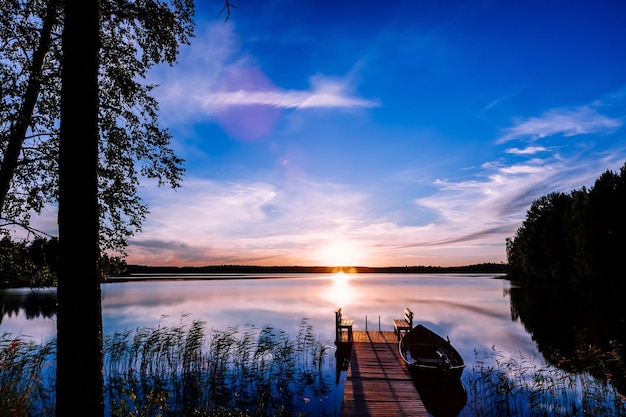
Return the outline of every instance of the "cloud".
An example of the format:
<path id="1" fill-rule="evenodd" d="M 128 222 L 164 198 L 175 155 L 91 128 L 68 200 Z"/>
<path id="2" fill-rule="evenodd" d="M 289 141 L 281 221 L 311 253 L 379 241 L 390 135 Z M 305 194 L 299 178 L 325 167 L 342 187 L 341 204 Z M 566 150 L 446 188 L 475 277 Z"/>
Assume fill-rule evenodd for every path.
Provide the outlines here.
<path id="1" fill-rule="evenodd" d="M 457 265 L 482 262 L 499 262 L 505 260 L 505 238 L 513 236 L 534 199 L 553 191 L 567 192 L 591 184 L 605 169 L 618 170 L 623 163 L 626 149 L 622 148 L 591 155 L 575 155 L 566 159 L 561 157 L 532 158 L 516 163 L 485 163 L 472 175 L 463 181 L 436 180 L 428 187 L 436 190 L 430 195 L 413 199 L 413 208 L 396 208 L 401 215 L 395 218 L 380 197 L 383 193 L 374 187 L 364 188 L 358 184 L 341 184 L 304 178 L 281 185 L 275 180 L 256 175 L 254 180 L 219 181 L 197 177 L 186 179 L 182 188 L 175 190 L 145 184 L 141 194 L 151 209 L 142 231 L 129 241 L 128 263 L 159 265 L 249 264 L 270 265 L 310 265 L 324 263 L 324 251 L 338 242 L 346 242 L 359 256 L 359 264 L 372 266 L 407 265 Z M 430 219 L 426 224 L 404 224 L 398 219 L 412 212 Z M 51 211 L 42 218 L 33 219 L 36 227 L 56 220 L 56 212 Z M 423 184 L 408 181 L 404 178 L 395 182 L 410 190 L 423 188 Z"/>
<path id="2" fill-rule="evenodd" d="M 505 130 L 503 135 L 497 141 L 497 143 L 504 143 L 516 139 L 524 139 L 533 141 L 542 138 L 555 135 L 572 136 L 584 134 L 610 132 L 622 126 L 623 123 L 621 119 L 607 117 L 599 113 L 588 105 L 574 108 L 561 108 L 549 110 L 539 117 L 532 117 L 525 120 L 520 120 L 512 127 Z"/>
<path id="3" fill-rule="evenodd" d="M 568 158 L 557 156 L 542 158 L 533 158 L 516 164 L 494 163 L 485 163 L 472 179 L 454 182 L 440 179 L 434 182 L 439 189 L 430 196 L 416 199 L 415 204 L 433 211 L 437 215 L 431 231 L 407 244 L 411 247 L 437 246 L 452 248 L 456 244 L 465 243 L 473 247 L 481 245 L 491 246 L 504 242 L 505 237 L 512 237 L 526 215 L 527 210 L 535 199 L 554 191 L 568 192 L 586 186 L 592 185 L 596 178 L 607 168 L 615 170 L 623 163 L 624 149 L 593 155 L 575 155 Z"/>
<path id="4" fill-rule="evenodd" d="M 547 151 L 547 148 L 540 146 L 531 146 L 523 149 L 517 148 L 510 148 L 505 151 L 505 152 L 509 154 L 520 155 L 530 155 L 538 153 Z"/>
<path id="5" fill-rule="evenodd" d="M 242 50 L 241 42 L 235 32 L 234 25 L 211 24 L 199 30 L 198 37 L 193 40 L 191 45 L 183 50 L 177 63 L 173 68 L 160 67 L 151 73 L 150 81 L 159 85 L 155 93 L 164 117 L 172 121 L 191 120 L 206 120 L 207 116 L 219 118 L 232 109 L 256 107 L 256 112 L 265 112 L 257 108 L 291 109 L 332 108 L 339 109 L 370 108 L 380 106 L 378 101 L 358 97 L 354 90 L 352 73 L 343 78 L 334 78 L 318 75 L 309 78 L 310 88 L 305 90 L 284 89 L 276 86 L 273 82 L 261 69 L 255 58 Z M 275 115 L 263 115 L 256 120 L 266 118 L 273 119 Z M 268 130 L 274 125 L 271 120 L 268 124 Z M 233 115 L 227 115 L 228 120 Z"/>
<path id="6" fill-rule="evenodd" d="M 151 212 L 143 228 L 146 239 L 139 235 L 130 242 L 129 261 L 168 264 L 175 264 L 181 259 L 186 259 L 186 264 L 226 263 L 230 261 L 240 263 L 258 262 L 266 264 L 273 259 L 280 258 L 273 263 L 282 265 L 286 262 L 312 264 L 320 261 L 314 259 L 314 252 L 347 232 L 355 217 L 354 207 L 362 206 L 362 194 L 333 183 L 301 181 L 296 185 L 281 189 L 269 182 L 247 180 L 224 182 L 196 178 L 186 180 L 183 187 L 176 191 L 159 189 L 146 192 L 145 198 L 151 204 Z"/>
<path id="7" fill-rule="evenodd" d="M 303 109 L 308 108 L 336 108 L 375 107 L 379 106 L 379 102 L 352 97 L 342 94 L 342 90 L 331 89 L 329 90 L 295 91 L 296 90 L 254 91 L 240 90 L 236 91 L 210 94 L 206 97 L 197 97 L 198 101 L 201 102 L 204 108 L 226 107 L 231 106 L 262 105 L 274 107 Z"/>
<path id="8" fill-rule="evenodd" d="M 346 242 L 360 254 L 360 265 L 411 265 L 418 264 L 441 265 L 504 260 L 504 238 L 513 234 L 522 216 L 520 209 L 504 216 L 499 198 L 514 186 L 493 175 L 486 181 L 451 182 L 437 181 L 439 191 L 431 197 L 420 199 L 415 203 L 437 213 L 437 220 L 425 225 L 404 225 L 389 218 L 389 214 L 377 211 L 377 192 L 358 191 L 357 185 L 339 184 L 306 180 L 295 186 L 280 188 L 267 182 L 257 181 L 219 182 L 203 179 L 187 181 L 182 189 L 172 193 L 148 196 L 153 208 L 144 229 L 147 239 L 138 236 L 129 243 L 129 263 L 201 265 L 215 263 L 298 264 L 322 264 L 324 248 L 339 242 Z M 514 175 L 502 169 L 503 175 Z"/>
<path id="9" fill-rule="evenodd" d="M 412 207 L 396 207 L 393 212 L 380 197 L 384 193 L 374 187 L 318 181 L 305 176 L 285 183 L 257 175 L 254 179 L 223 182 L 200 178 L 188 178 L 181 189 L 175 191 L 152 188 L 146 190 L 145 198 L 152 208 L 142 233 L 130 242 L 128 263 L 171 265 L 235 264 L 300 265 L 324 264 L 324 250 L 342 241 L 359 255 L 359 264 L 372 266 L 399 265 L 457 265 L 484 262 L 505 261 L 505 238 L 514 236 L 533 200 L 554 191 L 566 192 L 590 185 L 606 169 L 615 170 L 622 166 L 626 149 L 613 149 L 600 153 L 565 156 L 547 154 L 541 159 L 531 152 L 521 152 L 515 163 L 504 161 L 486 162 L 466 179 L 459 181 L 439 179 L 429 184 L 407 180 L 406 175 L 394 180 L 397 187 L 405 187 L 409 195 L 420 189 L 435 190 L 430 195 L 414 198 Z"/>

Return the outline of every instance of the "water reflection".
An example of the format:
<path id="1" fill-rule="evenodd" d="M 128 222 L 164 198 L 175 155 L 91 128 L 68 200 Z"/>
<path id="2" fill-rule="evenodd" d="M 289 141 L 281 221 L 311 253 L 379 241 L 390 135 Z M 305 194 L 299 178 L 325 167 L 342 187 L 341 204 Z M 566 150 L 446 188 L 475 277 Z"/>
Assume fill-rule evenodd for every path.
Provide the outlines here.
<path id="1" fill-rule="evenodd" d="M 260 327 L 268 325 L 295 335 L 304 317 L 321 338 L 334 340 L 334 310 L 340 305 L 345 316 L 354 319 L 354 330 L 365 330 L 367 317 L 369 329 L 374 330 L 380 320 L 381 330 L 392 331 L 392 319 L 402 317 L 405 306 L 414 311 L 414 324 L 422 323 L 444 337 L 448 336 L 467 364 L 465 375 L 470 378 L 476 361 L 475 349 L 494 347 L 502 358 L 517 357 L 542 359 L 540 353 L 555 365 L 572 364 L 590 369 L 590 363 L 572 363 L 571 355 L 592 340 L 605 352 L 611 348 L 610 341 L 626 341 L 626 309 L 621 299 L 623 291 L 604 289 L 570 290 L 512 286 L 498 275 L 412 275 L 339 273 L 330 275 L 318 274 L 235 277 L 229 279 L 201 276 L 202 280 L 180 280 L 181 276 L 161 276 L 160 280 L 103 284 L 103 330 L 105 335 L 159 325 L 179 325 L 184 316 L 191 320 L 204 320 L 208 330 L 223 330 L 250 324 Z M 0 333 L 31 336 L 35 340 L 48 340 L 56 334 L 56 303 L 54 290 L 0 289 Z M 342 380 L 348 353 L 340 347 L 330 346 L 337 354 L 332 377 Z M 623 367 L 614 371 L 621 392 L 625 392 Z M 440 394 L 431 392 L 434 404 L 447 403 Z"/>
<path id="2" fill-rule="evenodd" d="M 14 335 L 24 335 L 32 337 L 36 340 L 43 338 L 48 339 L 54 335 L 56 327 L 55 321 L 57 308 L 56 307 L 56 290 L 53 288 L 13 288 L 0 290 L 0 333 L 8 333 Z"/>
<path id="3" fill-rule="evenodd" d="M 367 316 L 370 330 L 377 328 L 379 319 L 382 331 L 393 331 L 392 319 L 403 317 L 404 308 L 408 307 L 415 313 L 414 324 L 422 323 L 442 335 L 447 335 L 468 364 L 467 371 L 471 371 L 475 347 L 496 345 L 502 352 L 521 353 L 528 357 L 536 353 L 535 345 L 518 320 L 512 320 L 508 296 L 508 282 L 491 275 L 428 275 L 344 274 L 331 275 L 320 274 L 252 276 L 247 279 L 211 279 L 204 275 L 202 280 L 179 280 L 180 276 L 163 276 L 157 281 L 107 283 L 102 285 L 103 303 L 103 330 L 105 335 L 141 328 L 181 324 L 181 320 L 204 320 L 208 331 L 237 327 L 242 328 L 249 324 L 261 327 L 267 325 L 296 335 L 301 321 L 305 317 L 321 339 L 329 340 L 334 351 L 334 311 L 340 305 L 344 314 L 354 320 L 354 330 L 365 330 Z M 40 316 L 29 321 L 25 314 L 17 314 L 12 306 L 0 325 L 0 332 L 25 333 L 37 339 L 52 338 L 55 333 L 55 321 Z M 332 393 L 341 404 L 341 389 Z M 341 353 L 339 366 L 345 367 Z M 331 378 L 336 379 L 334 363 Z"/>
<path id="4" fill-rule="evenodd" d="M 206 321 L 208 328 L 221 329 L 249 324 L 260 326 L 271 325 L 294 334 L 302 318 L 307 318 L 319 333 L 334 341 L 334 311 L 339 305 L 347 317 L 354 318 L 354 330 L 365 330 L 367 315 L 370 328 L 377 327 L 379 317 L 382 331 L 393 330 L 392 319 L 401 317 L 406 306 L 415 313 L 415 323 L 423 323 L 440 334 L 449 336 L 464 357 L 473 356 L 474 347 L 495 345 L 504 350 L 526 353 L 537 352 L 533 342 L 518 321 L 512 320 L 508 296 L 508 282 L 491 275 L 441 275 L 345 274 L 317 274 L 260 276 L 243 279 L 209 279 L 190 281 L 173 280 L 179 276 L 164 276 L 158 281 L 107 283 L 102 285 L 103 301 L 103 329 L 106 334 L 125 330 L 153 326 L 161 321 L 173 324 L 179 323 L 183 315 Z M 4 289 L 0 294 L 3 312 L 0 330 L 5 331 L 28 329 L 33 336 L 39 324 L 54 317 L 54 292 L 37 295 L 44 300 L 38 310 L 27 309 L 23 294 L 17 297 Z M 46 338 L 54 336 L 54 326 L 47 324 L 40 337 Z"/>
<path id="5" fill-rule="evenodd" d="M 325 293 L 325 298 L 333 304 L 337 306 L 341 306 L 345 304 L 349 304 L 353 303 L 355 299 L 358 299 L 358 290 L 349 283 L 352 278 L 352 275 L 341 272 L 333 273 L 330 279 L 332 283 Z"/>
<path id="6" fill-rule="evenodd" d="M 626 364 L 623 358 L 626 353 L 626 306 L 623 301 L 624 288 L 608 288 L 601 286 L 577 284 L 564 286 L 537 283 L 530 280 L 510 289 L 512 317 L 521 319 L 525 327 L 537 343 L 538 349 L 549 363 L 572 372 L 590 372 L 597 378 L 611 382 L 622 395 L 626 395 Z"/>
<path id="7" fill-rule="evenodd" d="M 464 408 L 466 404 L 468 396 L 467 391 L 462 381 L 458 379 L 450 381 L 440 385 L 431 383 L 412 375 L 414 383 L 425 407 L 430 415 L 437 417 L 456 417 Z"/>

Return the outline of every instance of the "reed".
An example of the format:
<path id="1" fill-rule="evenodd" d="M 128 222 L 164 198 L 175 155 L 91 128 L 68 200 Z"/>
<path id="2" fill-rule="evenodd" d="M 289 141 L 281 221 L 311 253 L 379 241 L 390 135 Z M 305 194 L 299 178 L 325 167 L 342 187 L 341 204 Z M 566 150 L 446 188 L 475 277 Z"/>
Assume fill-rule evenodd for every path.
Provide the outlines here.
<path id="1" fill-rule="evenodd" d="M 52 364 L 52 359 L 55 348 L 55 342 L 40 344 L 4 333 L 0 337 L 0 417 L 9 416 L 20 416 L 32 413 L 43 416 L 51 415 L 54 408 L 53 400 L 49 387 L 52 386 L 49 369 Z"/>
<path id="2" fill-rule="evenodd" d="M 461 415 L 468 416 L 610 416 L 626 415 L 626 400 L 612 385 L 594 377 L 587 372 L 571 373 L 548 364 L 536 357 L 526 357 L 522 354 L 507 356 L 493 348 L 488 349 L 475 350 L 475 361 L 470 373 L 466 373 L 463 381 L 468 390 L 468 402 Z"/>
<path id="3" fill-rule="evenodd" d="M 211 331 L 207 337 L 204 322 L 197 320 L 188 325 L 181 321 L 180 325 L 140 329 L 133 333 L 127 331 L 114 334 L 105 341 L 105 376 L 109 413 L 113 416 L 140 416 L 173 415 L 216 416 L 227 415 L 264 416 L 297 415 L 303 412 L 308 402 L 306 395 L 322 395 L 332 389 L 330 373 L 324 369 L 324 364 L 330 365 L 327 348 L 328 344 L 315 335 L 313 328 L 303 319 L 297 336 L 293 338 L 283 331 L 267 326 L 259 328 L 253 325 Z"/>
<path id="4" fill-rule="evenodd" d="M 325 402 L 329 392 L 334 389 L 334 361 L 329 358 L 330 343 L 319 337 L 306 319 L 301 321 L 297 334 L 291 335 L 270 326 L 258 327 L 250 325 L 219 330 L 206 328 L 206 322 L 181 317 L 179 324 L 165 326 L 162 321 L 155 327 L 119 332 L 105 338 L 105 391 L 107 414 L 113 416 L 236 416 L 288 416 L 325 413 Z M 549 365 L 539 358 L 505 354 L 493 348 L 476 349 L 472 369 L 466 369 L 463 382 L 468 391 L 468 402 L 461 416 L 561 416 L 626 415 L 626 399 L 611 385 L 603 382 L 585 370 L 575 373 Z M 3 334 L 0 338 L 0 416 L 53 416 L 54 412 L 55 341 L 41 344 Z M 336 409 L 336 403 L 327 411 L 331 416 Z"/>

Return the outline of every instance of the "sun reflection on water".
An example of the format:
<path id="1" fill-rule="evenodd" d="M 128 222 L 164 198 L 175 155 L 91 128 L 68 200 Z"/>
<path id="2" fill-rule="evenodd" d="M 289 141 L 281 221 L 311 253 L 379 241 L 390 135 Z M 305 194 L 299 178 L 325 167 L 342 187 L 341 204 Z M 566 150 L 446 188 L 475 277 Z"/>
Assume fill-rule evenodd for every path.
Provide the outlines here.
<path id="1" fill-rule="evenodd" d="M 356 298 L 355 289 L 350 284 L 351 274 L 340 271 L 331 275 L 332 282 L 325 293 L 325 298 L 332 302 L 335 306 L 340 306 L 351 303 Z"/>

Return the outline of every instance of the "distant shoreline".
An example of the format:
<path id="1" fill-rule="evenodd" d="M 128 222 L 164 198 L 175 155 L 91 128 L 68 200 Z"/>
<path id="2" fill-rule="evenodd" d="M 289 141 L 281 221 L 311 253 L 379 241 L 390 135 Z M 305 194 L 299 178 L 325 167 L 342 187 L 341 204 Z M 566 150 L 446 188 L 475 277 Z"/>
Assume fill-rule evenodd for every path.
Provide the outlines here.
<path id="1" fill-rule="evenodd" d="M 474 265 L 446 267 L 430 266 L 379 267 L 365 267 L 361 266 L 351 267 L 307 266 L 259 266 L 237 265 L 216 265 L 196 267 L 188 266 L 179 267 L 167 266 L 128 265 L 125 272 L 110 278 L 131 276 L 137 274 L 256 274 L 279 273 L 335 273 L 339 272 L 350 273 L 507 273 L 507 265 L 502 263 L 483 263 Z"/>

